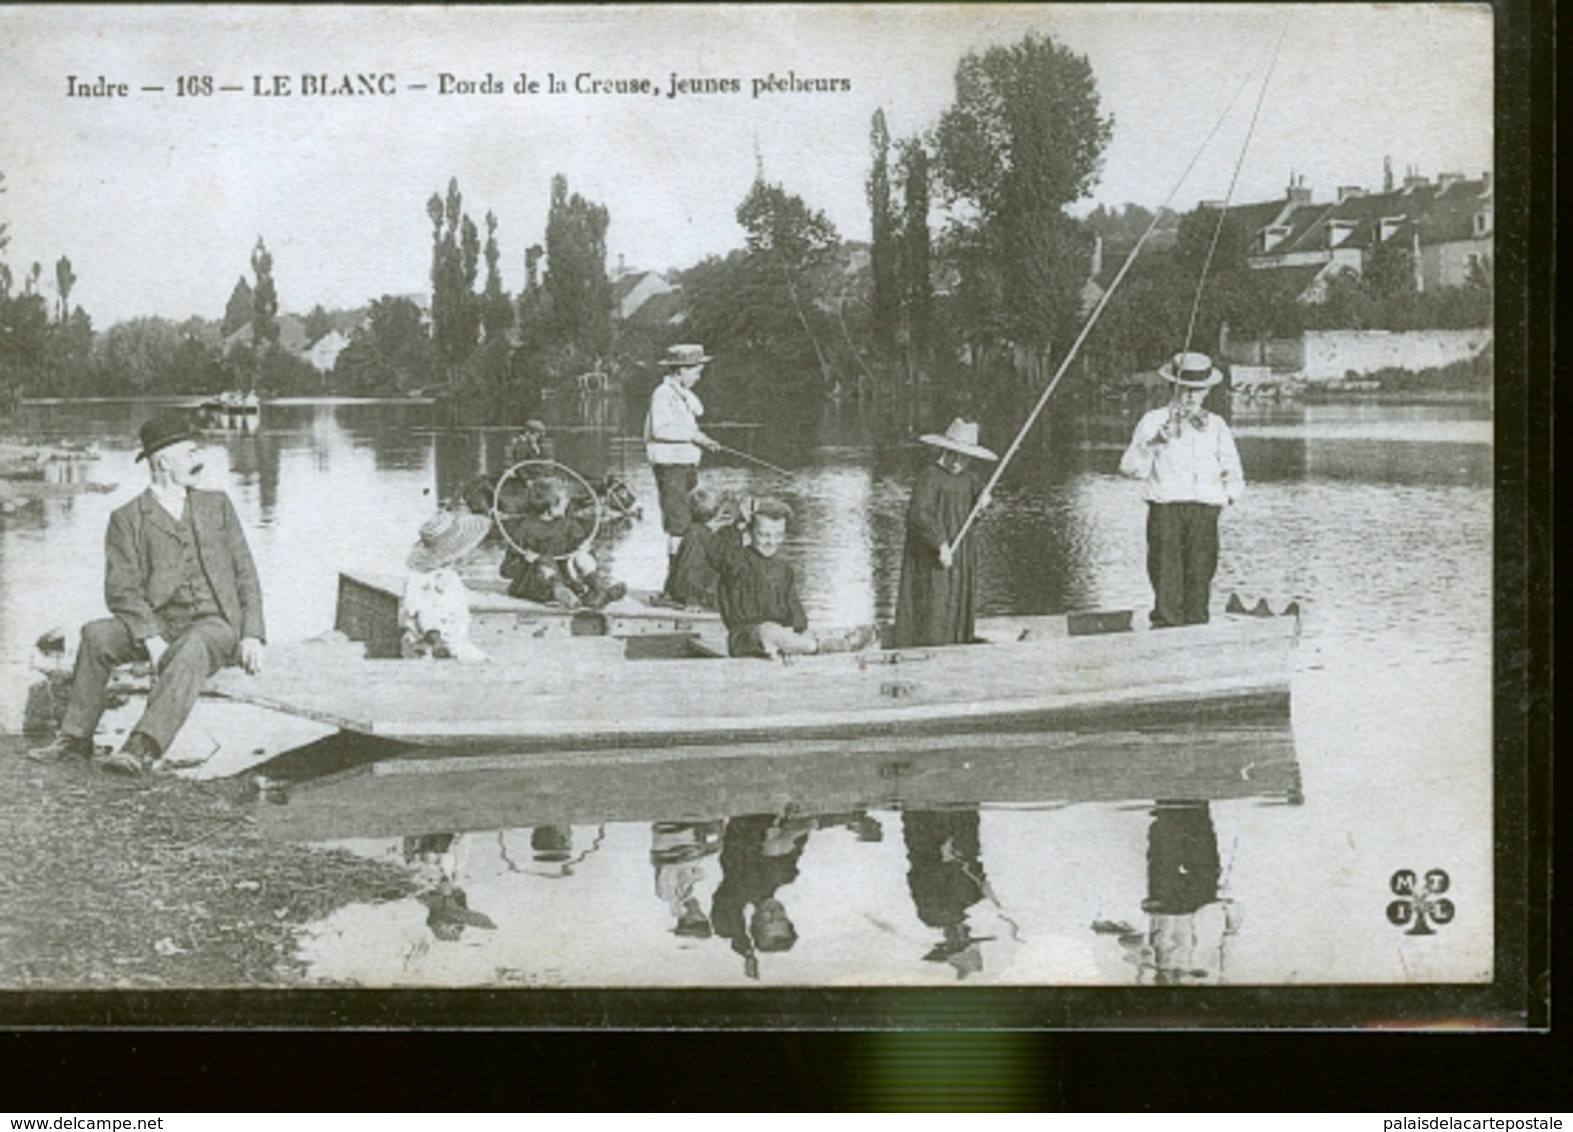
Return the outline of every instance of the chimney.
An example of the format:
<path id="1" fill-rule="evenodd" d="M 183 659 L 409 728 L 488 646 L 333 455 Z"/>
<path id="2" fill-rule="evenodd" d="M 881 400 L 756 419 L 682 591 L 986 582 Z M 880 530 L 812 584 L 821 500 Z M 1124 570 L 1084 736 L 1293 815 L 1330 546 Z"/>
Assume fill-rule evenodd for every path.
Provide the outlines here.
<path id="1" fill-rule="evenodd" d="M 627 272 L 624 254 L 620 252 L 617 257 L 616 278 L 621 279 Z"/>
<path id="2" fill-rule="evenodd" d="M 1403 191 L 1409 192 L 1429 185 L 1429 180 L 1418 173 L 1418 166 L 1408 166 L 1403 185 Z"/>
<path id="3" fill-rule="evenodd" d="M 1481 180 L 1482 186 L 1480 195 L 1484 197 L 1492 194 L 1493 190 L 1493 181 L 1491 171 L 1484 171 L 1481 176 Z"/>
<path id="4" fill-rule="evenodd" d="M 1361 198 L 1367 195 L 1366 191 L 1363 187 L 1355 185 L 1342 185 L 1337 187 L 1337 200 L 1340 202 L 1351 199 Z"/>
<path id="5" fill-rule="evenodd" d="M 1437 190 L 1439 194 L 1447 192 L 1450 187 L 1463 181 L 1465 176 L 1460 172 L 1446 172 L 1438 174 L 1437 183 Z"/>
<path id="6" fill-rule="evenodd" d="M 1311 200 L 1311 191 L 1305 188 L 1303 175 L 1299 176 L 1291 173 L 1289 185 L 1287 189 L 1286 199 L 1292 204 L 1297 205 L 1309 204 Z"/>
<path id="7" fill-rule="evenodd" d="M 1384 172 L 1384 192 L 1389 193 L 1393 192 L 1395 187 L 1393 172 L 1392 160 L 1390 156 L 1386 156 L 1383 164 Z"/>

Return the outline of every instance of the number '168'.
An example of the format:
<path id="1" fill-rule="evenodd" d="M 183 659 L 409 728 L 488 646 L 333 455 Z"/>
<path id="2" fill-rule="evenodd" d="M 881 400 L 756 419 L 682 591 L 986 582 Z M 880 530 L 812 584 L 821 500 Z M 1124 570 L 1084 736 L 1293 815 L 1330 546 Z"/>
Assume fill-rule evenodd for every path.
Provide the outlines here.
<path id="1" fill-rule="evenodd" d="M 178 76 L 177 81 L 177 96 L 207 96 L 213 93 L 213 80 L 211 76 Z"/>

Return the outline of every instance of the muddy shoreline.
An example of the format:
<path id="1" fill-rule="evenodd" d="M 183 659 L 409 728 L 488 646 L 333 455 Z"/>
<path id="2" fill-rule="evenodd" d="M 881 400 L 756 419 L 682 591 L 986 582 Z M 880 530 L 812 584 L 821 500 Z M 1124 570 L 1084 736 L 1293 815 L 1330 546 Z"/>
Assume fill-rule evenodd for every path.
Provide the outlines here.
<path id="1" fill-rule="evenodd" d="M 84 763 L 38 764 L 21 756 L 37 739 L 0 736 L 0 991 L 65 991 L 115 989 L 299 987 L 307 984 L 296 946 L 300 928 L 349 903 L 399 899 L 416 891 L 408 870 L 342 852 L 269 841 L 259 833 L 253 812 L 259 803 L 246 780 L 191 781 L 167 776 L 132 782 L 107 776 Z"/>

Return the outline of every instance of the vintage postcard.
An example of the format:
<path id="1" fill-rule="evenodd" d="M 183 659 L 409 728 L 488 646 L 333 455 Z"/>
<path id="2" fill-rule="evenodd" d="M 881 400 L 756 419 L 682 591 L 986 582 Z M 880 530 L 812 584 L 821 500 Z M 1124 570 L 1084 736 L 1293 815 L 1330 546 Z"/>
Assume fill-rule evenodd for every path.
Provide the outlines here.
<path id="1" fill-rule="evenodd" d="M 556 990 L 980 988 L 1123 989 L 1119 1017 L 1205 1024 L 1187 1005 L 1230 988 L 1427 989 L 1413 1017 L 1514 1020 L 1481 1004 L 1504 966 L 1493 701 L 1495 374 L 1523 364 L 1496 340 L 1495 17 L 1486 5 L 1410 3 L 337 8 L 9 6 L 0 20 L 0 862 L 0 989 L 14 1005 L 78 993 L 323 988 L 509 990 L 521 1021 Z"/>

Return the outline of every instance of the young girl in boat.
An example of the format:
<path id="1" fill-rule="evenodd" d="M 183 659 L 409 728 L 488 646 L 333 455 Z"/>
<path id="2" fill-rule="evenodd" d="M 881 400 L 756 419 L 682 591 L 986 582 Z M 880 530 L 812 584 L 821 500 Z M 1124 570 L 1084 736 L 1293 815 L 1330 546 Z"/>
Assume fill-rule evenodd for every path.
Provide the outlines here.
<path id="1" fill-rule="evenodd" d="M 766 498 L 744 506 L 748 514 L 747 547 L 728 539 L 713 539 L 707 556 L 718 576 L 717 599 L 723 622 L 728 631 L 729 656 L 772 659 L 820 653 L 859 651 L 873 643 L 878 634 L 871 625 L 860 627 L 844 634 L 821 636 L 808 632 L 808 619 L 797 593 L 794 569 L 776 556 L 785 540 L 790 508 L 782 501 Z"/>
<path id="2" fill-rule="evenodd" d="M 624 596 L 627 586 L 606 581 L 599 573 L 596 561 L 584 545 L 593 527 L 593 518 L 583 506 L 571 509 L 567 485 L 558 477 L 541 477 L 528 484 L 526 514 L 514 522 L 508 532 L 514 545 L 510 546 L 501 565 L 501 574 L 510 580 L 509 595 L 546 604 L 554 602 L 571 609 L 582 605 L 597 609 Z"/>
<path id="3" fill-rule="evenodd" d="M 997 461 L 996 454 L 978 444 L 978 424 L 957 418 L 943 434 L 925 434 L 919 440 L 940 450 L 937 459 L 918 474 L 906 516 L 906 536 L 891 646 L 901 648 L 971 643 L 975 636 L 974 593 L 977 555 L 975 537 L 956 545 L 957 534 L 982 495 L 982 482 L 974 470 L 977 463 Z"/>
<path id="4" fill-rule="evenodd" d="M 674 558 L 662 596 L 668 603 L 688 608 L 713 610 L 717 608 L 718 574 L 710 562 L 711 544 L 718 539 L 726 540 L 741 546 L 742 532 L 738 525 L 738 508 L 732 500 L 724 499 L 708 488 L 698 487 L 690 495 L 689 505 L 691 520 Z"/>
<path id="5" fill-rule="evenodd" d="M 407 558 L 409 573 L 400 606 L 401 655 L 407 658 L 452 658 L 469 664 L 487 660 L 485 653 L 470 641 L 469 593 L 455 567 L 479 546 L 490 530 L 490 520 L 480 515 L 440 510 L 421 526 L 418 540 Z"/>

